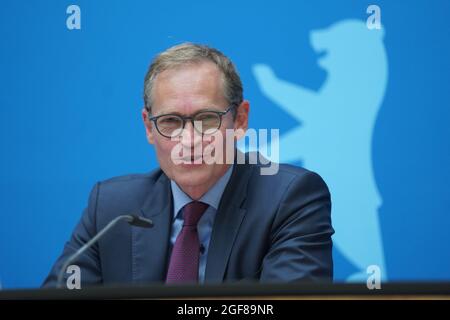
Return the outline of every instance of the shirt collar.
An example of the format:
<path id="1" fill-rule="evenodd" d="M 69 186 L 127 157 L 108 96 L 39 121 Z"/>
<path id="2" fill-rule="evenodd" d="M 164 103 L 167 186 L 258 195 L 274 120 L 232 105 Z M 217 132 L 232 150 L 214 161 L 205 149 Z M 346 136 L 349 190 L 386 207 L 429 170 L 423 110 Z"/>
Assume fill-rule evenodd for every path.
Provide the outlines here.
<path id="1" fill-rule="evenodd" d="M 213 187 L 208 190 L 198 201 L 204 202 L 205 203 L 217 210 L 223 193 L 226 186 L 230 178 L 234 165 L 233 163 L 221 178 L 215 183 Z M 174 210 L 174 219 L 180 210 L 187 204 L 193 201 L 177 184 L 175 181 L 171 180 L 171 186 L 173 198 Z"/>

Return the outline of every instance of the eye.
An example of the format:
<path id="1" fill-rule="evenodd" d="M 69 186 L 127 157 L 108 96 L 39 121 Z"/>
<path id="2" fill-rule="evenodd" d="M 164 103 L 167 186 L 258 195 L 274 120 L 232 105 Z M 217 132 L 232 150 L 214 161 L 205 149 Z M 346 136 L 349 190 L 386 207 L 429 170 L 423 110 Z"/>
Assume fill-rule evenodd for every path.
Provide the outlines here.
<path id="1" fill-rule="evenodd" d="M 164 116 L 158 119 L 157 125 L 161 128 L 177 128 L 181 126 L 182 126 L 182 119 L 176 116 L 172 116 L 168 115 L 169 116 Z"/>
<path id="2" fill-rule="evenodd" d="M 180 118 L 173 116 L 165 116 L 167 117 L 163 117 L 159 119 L 161 121 L 159 122 L 166 123 L 176 123 L 180 122 Z"/>
<path id="3" fill-rule="evenodd" d="M 210 112 L 212 113 L 204 113 L 198 114 L 195 118 L 196 121 L 215 121 L 217 118 L 217 114 Z"/>

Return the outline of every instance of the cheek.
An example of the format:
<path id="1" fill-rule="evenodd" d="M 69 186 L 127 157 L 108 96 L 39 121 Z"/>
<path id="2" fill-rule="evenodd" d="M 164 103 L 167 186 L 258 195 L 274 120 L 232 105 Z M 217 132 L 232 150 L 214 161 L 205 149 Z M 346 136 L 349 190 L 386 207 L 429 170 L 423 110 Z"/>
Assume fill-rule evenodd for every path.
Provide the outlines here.
<path id="1" fill-rule="evenodd" d="M 172 164 L 171 157 L 171 153 L 173 148 L 177 143 L 170 140 L 166 140 L 156 139 L 154 144 L 160 164 L 165 164 L 163 165 L 167 166 Z"/>
<path id="2" fill-rule="evenodd" d="M 234 133 L 232 124 L 229 126 L 225 127 L 221 127 L 219 136 L 212 142 L 216 147 L 219 150 L 225 150 L 227 145 L 228 144 L 233 145 L 234 143 L 233 133 Z M 226 130 L 230 130 L 229 137 L 227 137 L 227 133 Z"/>

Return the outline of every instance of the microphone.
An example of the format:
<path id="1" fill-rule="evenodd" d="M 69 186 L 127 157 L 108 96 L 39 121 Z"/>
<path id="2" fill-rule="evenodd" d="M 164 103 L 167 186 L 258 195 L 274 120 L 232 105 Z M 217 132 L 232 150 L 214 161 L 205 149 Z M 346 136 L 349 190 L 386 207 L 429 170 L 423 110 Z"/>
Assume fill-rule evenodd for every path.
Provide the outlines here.
<path id="1" fill-rule="evenodd" d="M 153 222 L 148 219 L 134 215 L 122 215 L 117 217 L 110 222 L 96 235 L 69 257 L 63 265 L 58 275 L 57 282 L 57 287 L 62 288 L 63 277 L 66 269 L 70 264 L 88 249 L 96 242 L 115 226 L 118 222 L 122 220 L 126 220 L 130 225 L 145 228 L 150 228 L 154 226 Z"/>

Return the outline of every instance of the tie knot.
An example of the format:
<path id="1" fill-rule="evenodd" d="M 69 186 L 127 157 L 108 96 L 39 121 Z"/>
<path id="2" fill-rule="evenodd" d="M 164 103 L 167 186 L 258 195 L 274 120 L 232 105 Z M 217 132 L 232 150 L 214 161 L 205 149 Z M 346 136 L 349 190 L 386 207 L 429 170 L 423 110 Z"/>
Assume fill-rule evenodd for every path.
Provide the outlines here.
<path id="1" fill-rule="evenodd" d="M 208 205 L 202 202 L 196 201 L 194 201 L 189 203 L 183 208 L 184 222 L 184 226 L 196 226 L 201 217 L 208 207 Z"/>

